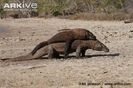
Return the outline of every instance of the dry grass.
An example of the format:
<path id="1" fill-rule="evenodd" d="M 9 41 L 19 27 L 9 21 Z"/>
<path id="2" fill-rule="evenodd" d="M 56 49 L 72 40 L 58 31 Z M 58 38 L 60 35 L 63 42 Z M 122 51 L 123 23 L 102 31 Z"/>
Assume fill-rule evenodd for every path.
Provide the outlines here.
<path id="1" fill-rule="evenodd" d="M 116 12 L 118 13 L 105 14 L 107 13 L 79 13 L 74 15 L 68 16 L 66 18 L 74 20 L 120 20 L 118 21 L 129 19 L 133 19 L 133 13 L 125 14 L 127 13 Z"/>
<path id="2" fill-rule="evenodd" d="M 130 13 L 129 15 L 125 13 L 120 13 L 120 11 L 124 9 L 125 11 L 129 10 L 123 5 L 126 5 L 126 1 L 127 1 L 131 2 L 128 0 L 30 0 L 32 2 L 36 2 L 38 5 L 37 12 L 31 13 L 33 12 L 28 13 L 29 12 L 25 12 L 27 13 L 31 15 L 30 17 L 35 16 L 42 17 L 60 16 L 69 16 L 68 18 L 70 17 L 70 19 L 78 19 L 99 20 L 119 20 L 128 19 L 126 18 L 130 17 Z M 11 13 L 3 13 L 3 10 L 1 6 L 1 3 L 5 2 L 9 2 L 11 0 L 0 0 L 0 16 L 5 17 L 2 15 L 6 15 Z M 29 17 L 29 16 L 22 15 L 21 17 Z M 112 13 L 116 11 L 119 13 Z M 16 1 L 22 1 L 20 0 L 13 0 Z M 15 13 L 13 14 L 19 14 L 17 13 L 13 12 Z M 70 16 L 71 14 L 73 16 Z M 107 14 L 110 13 L 112 14 Z M 94 12 L 96 13 L 93 13 Z"/>

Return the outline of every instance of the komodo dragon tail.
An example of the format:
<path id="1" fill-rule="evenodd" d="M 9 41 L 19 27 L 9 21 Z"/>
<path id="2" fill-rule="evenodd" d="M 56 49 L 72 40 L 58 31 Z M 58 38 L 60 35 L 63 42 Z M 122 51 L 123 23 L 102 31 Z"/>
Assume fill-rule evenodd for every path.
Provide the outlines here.
<path id="1" fill-rule="evenodd" d="M 31 52 L 32 54 L 33 55 L 41 48 L 49 44 L 47 43 L 49 42 L 45 41 L 40 43 L 33 49 L 33 51 Z"/>
<path id="2" fill-rule="evenodd" d="M 0 60 L 5 61 L 9 61 L 7 60 L 12 61 L 20 61 L 29 60 L 33 59 L 32 56 L 31 52 L 30 54 L 23 56 L 21 56 L 13 58 L 4 58 Z"/>

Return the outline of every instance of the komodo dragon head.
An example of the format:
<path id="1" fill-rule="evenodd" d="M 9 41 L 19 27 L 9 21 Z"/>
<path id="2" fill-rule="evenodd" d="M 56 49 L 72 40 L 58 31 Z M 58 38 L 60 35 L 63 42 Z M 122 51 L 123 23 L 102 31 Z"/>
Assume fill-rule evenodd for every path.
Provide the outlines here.
<path id="1" fill-rule="evenodd" d="M 91 41 L 91 45 L 93 50 L 100 51 L 109 52 L 109 50 L 107 46 L 106 46 L 98 40 L 89 40 Z"/>

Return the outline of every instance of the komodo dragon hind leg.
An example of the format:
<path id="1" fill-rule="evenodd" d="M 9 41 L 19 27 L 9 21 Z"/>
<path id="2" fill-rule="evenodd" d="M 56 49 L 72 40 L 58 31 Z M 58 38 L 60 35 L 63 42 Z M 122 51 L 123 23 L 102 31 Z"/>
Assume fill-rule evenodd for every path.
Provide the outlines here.
<path id="1" fill-rule="evenodd" d="M 51 46 L 49 46 L 48 49 L 48 59 L 52 59 L 53 58 L 54 48 Z"/>
<path id="2" fill-rule="evenodd" d="M 85 54 L 86 50 L 82 49 L 81 51 L 82 57 L 85 57 Z"/>
<path id="3" fill-rule="evenodd" d="M 64 58 L 67 58 L 68 54 L 69 56 L 69 51 L 71 47 L 73 41 L 71 39 L 70 41 L 66 41 L 64 54 Z"/>
<path id="4" fill-rule="evenodd" d="M 78 46 L 76 50 L 76 56 L 78 59 L 81 55 L 81 46 Z"/>
<path id="5" fill-rule="evenodd" d="M 82 56 L 82 57 L 86 57 L 85 56 L 86 49 L 82 46 L 78 46 L 76 50 L 76 57 L 78 58 Z"/>
<path id="6" fill-rule="evenodd" d="M 48 58 L 50 59 L 55 58 L 59 58 L 59 53 L 50 45 L 49 44 L 49 48 L 48 51 L 49 49 L 48 54 Z"/>

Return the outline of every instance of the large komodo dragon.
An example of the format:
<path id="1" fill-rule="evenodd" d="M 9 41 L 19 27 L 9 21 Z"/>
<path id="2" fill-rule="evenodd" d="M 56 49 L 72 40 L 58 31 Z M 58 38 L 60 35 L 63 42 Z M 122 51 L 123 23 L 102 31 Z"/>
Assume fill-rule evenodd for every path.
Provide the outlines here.
<path id="1" fill-rule="evenodd" d="M 64 53 L 65 51 L 64 56 L 66 58 L 68 56 L 71 45 L 74 40 L 95 40 L 96 38 L 96 36 L 92 33 L 89 31 L 85 29 L 80 28 L 77 28 L 73 29 L 69 29 L 65 31 L 60 32 L 58 33 L 48 40 L 40 43 L 41 44 L 37 44 L 39 45 L 35 47 L 31 53 L 32 53 L 33 56 L 40 48 L 41 48 L 47 45 L 54 43 L 65 42 L 65 44 L 64 48 L 65 46 Z"/>
<path id="2" fill-rule="evenodd" d="M 64 54 L 64 49 L 65 43 L 54 43 L 49 45 L 48 45 L 40 49 L 33 55 L 32 54 L 32 53 L 27 54 L 29 55 L 23 56 L 22 56 L 14 58 L 8 58 L 8 60 L 14 60 L 12 61 L 22 60 L 26 60 L 37 59 L 42 57 L 46 55 L 47 55 L 51 58 L 56 57 L 60 54 Z M 102 43 L 98 40 L 75 40 L 72 44 L 70 51 L 70 53 L 75 52 L 76 50 L 76 55 L 77 57 L 80 56 L 81 53 L 83 57 L 84 55 L 85 57 L 85 51 L 88 49 L 96 50 L 98 51 L 102 51 L 109 52 L 109 49 Z"/>

